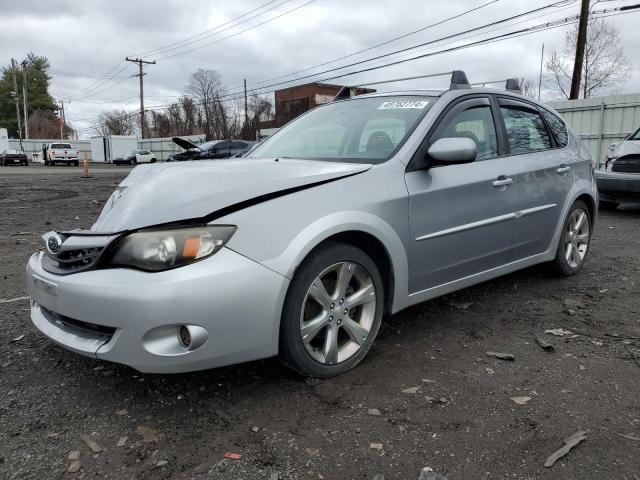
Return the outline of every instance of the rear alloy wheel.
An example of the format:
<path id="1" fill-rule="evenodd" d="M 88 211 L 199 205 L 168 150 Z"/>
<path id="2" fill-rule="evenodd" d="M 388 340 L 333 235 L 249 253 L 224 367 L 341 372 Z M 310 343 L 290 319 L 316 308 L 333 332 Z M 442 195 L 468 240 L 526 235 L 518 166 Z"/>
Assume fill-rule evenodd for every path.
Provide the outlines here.
<path id="1" fill-rule="evenodd" d="M 300 267 L 293 280 L 285 301 L 281 329 L 280 351 L 284 361 L 301 374 L 321 378 L 331 377 L 350 370 L 362 360 L 370 348 L 377 334 L 382 318 L 384 292 L 381 277 L 375 264 L 364 252 L 350 245 L 330 243 L 317 250 Z"/>
<path id="2" fill-rule="evenodd" d="M 554 264 L 557 273 L 566 276 L 570 276 L 579 272 L 583 266 L 589 250 L 591 237 L 591 226 L 592 222 L 589 210 L 585 203 L 581 201 L 576 201 L 570 210 L 564 225 Z"/>

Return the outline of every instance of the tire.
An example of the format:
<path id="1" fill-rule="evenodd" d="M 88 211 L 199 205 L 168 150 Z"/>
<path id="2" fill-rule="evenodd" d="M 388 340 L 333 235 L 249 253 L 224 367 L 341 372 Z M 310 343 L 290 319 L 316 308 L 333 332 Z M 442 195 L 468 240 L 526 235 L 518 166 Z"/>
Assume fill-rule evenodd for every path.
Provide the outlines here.
<path id="1" fill-rule="evenodd" d="M 619 205 L 619 203 L 617 202 L 600 200 L 599 203 L 599 208 L 603 210 L 616 210 Z"/>
<path id="2" fill-rule="evenodd" d="M 319 247 L 302 262 L 292 281 L 286 296 L 282 315 L 280 333 L 280 359 L 287 365 L 302 375 L 320 378 L 327 378 L 341 374 L 353 368 L 364 358 L 374 342 L 382 320 L 384 300 L 384 287 L 378 268 L 371 258 L 358 248 L 346 244 L 331 242 Z M 303 321 L 306 325 L 308 340 L 303 340 Z M 340 276 L 349 280 L 340 288 Z M 356 292 L 361 292 L 360 299 L 366 300 L 359 303 Z M 346 307 L 350 300 L 355 303 L 352 308 Z M 310 324 L 315 319 L 317 325 L 315 329 Z M 321 289 L 315 288 L 320 281 Z"/>
<path id="3" fill-rule="evenodd" d="M 150 162 L 151 163 L 156 163 L 157 160 L 154 158 L 152 158 Z"/>
<path id="4" fill-rule="evenodd" d="M 557 275 L 568 277 L 577 274 L 583 267 L 589 252 L 593 224 L 589 208 L 583 201 L 578 200 L 571 207 L 563 224 L 561 236 L 555 258 L 552 264 L 552 268 Z M 575 220 L 579 219 L 581 213 L 585 215 L 578 229 L 575 228 Z M 572 245 L 571 250 L 575 255 L 569 253 L 569 245 Z"/>
<path id="5" fill-rule="evenodd" d="M 79 161 L 74 161 L 73 165 L 77 167 L 79 166 Z"/>

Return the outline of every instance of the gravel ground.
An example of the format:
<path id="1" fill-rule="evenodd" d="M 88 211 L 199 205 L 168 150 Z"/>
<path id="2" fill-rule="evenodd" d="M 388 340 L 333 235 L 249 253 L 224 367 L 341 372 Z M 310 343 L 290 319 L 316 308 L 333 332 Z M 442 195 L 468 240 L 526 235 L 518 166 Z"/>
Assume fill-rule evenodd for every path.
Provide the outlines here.
<path id="1" fill-rule="evenodd" d="M 51 344 L 30 323 L 27 300 L 3 301 L 24 296 L 24 266 L 29 254 L 39 247 L 39 235 L 47 230 L 89 227 L 123 173 L 99 168 L 92 179 L 80 180 L 77 168 L 55 175 L 34 168 L 30 175 L 0 174 L 0 470 L 1 479 L 98 478 L 121 479 L 373 479 L 416 479 L 421 468 L 428 465 L 449 479 L 595 479 L 640 480 L 640 366 L 632 357 L 640 358 L 640 294 L 640 209 L 631 207 L 613 212 L 601 212 L 590 255 L 582 274 L 568 280 L 551 277 L 543 267 L 535 267 L 416 306 L 387 319 L 368 358 L 351 373 L 326 381 L 303 380 L 272 359 L 228 368 L 181 375 L 145 375 L 126 367 L 77 356 Z M 563 445 L 564 440 L 582 429 L 587 438 L 551 468 L 544 468 L 545 458 Z M 487 356 L 488 351 L 512 353 L 516 360 L 506 361 Z M 554 345 L 554 352 L 544 350 L 535 342 L 538 336 Z M 543 333 L 557 327 L 574 332 L 563 337 Z M 242 455 L 238 460 L 223 458 L 226 452 Z"/>

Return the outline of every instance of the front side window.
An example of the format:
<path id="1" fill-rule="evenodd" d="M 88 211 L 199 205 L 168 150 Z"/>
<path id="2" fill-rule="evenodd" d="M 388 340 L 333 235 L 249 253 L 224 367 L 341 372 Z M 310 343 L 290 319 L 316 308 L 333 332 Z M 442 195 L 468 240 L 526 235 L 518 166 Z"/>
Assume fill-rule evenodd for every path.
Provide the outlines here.
<path id="1" fill-rule="evenodd" d="M 434 102 L 434 97 L 416 96 L 398 96 L 394 97 L 378 97 L 358 98 L 323 105 L 298 118 L 256 147 L 248 154 L 248 158 L 288 158 L 360 163 L 381 163 L 389 159 L 410 135 Z"/>
<path id="2" fill-rule="evenodd" d="M 478 105 L 473 106 L 454 115 L 450 118 L 446 118 L 443 125 L 439 127 L 438 131 L 435 136 L 431 138 L 431 143 L 441 138 L 459 137 L 472 139 L 476 143 L 477 149 L 476 161 L 486 160 L 497 157 L 498 153 L 496 131 L 493 116 L 489 105 Z"/>
<path id="3" fill-rule="evenodd" d="M 543 109 L 541 109 L 542 114 L 554 136 L 559 148 L 565 148 L 568 144 L 568 135 L 567 128 L 563 121 L 555 115 L 548 111 Z"/>
<path id="4" fill-rule="evenodd" d="M 538 151 L 546 150 L 551 148 L 551 140 L 541 117 L 537 111 L 527 106 L 517 106 L 508 104 L 506 105 L 501 105 L 501 111 L 504 119 L 509 146 L 511 154 L 517 155 L 530 153 Z"/>

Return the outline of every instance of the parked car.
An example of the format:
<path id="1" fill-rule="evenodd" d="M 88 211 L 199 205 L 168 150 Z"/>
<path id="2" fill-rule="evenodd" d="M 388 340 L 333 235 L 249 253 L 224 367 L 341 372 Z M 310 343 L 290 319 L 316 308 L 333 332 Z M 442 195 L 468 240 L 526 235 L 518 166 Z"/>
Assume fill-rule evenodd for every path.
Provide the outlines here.
<path id="1" fill-rule="evenodd" d="M 600 196 L 600 208 L 615 209 L 621 202 L 640 202 L 640 127 L 635 132 L 631 133 L 623 142 L 611 146 L 607 155 L 604 171 L 596 171 L 597 184 Z"/>
<path id="2" fill-rule="evenodd" d="M 6 150 L 0 153 L 0 165 L 4 166 L 13 165 L 17 165 L 28 166 L 28 159 L 27 155 L 23 152 L 19 150 Z"/>
<path id="3" fill-rule="evenodd" d="M 172 140 L 178 145 L 187 151 L 170 156 L 167 160 L 168 162 L 179 161 L 228 158 L 233 157 L 240 156 L 250 150 L 254 143 L 249 141 L 241 140 L 215 140 L 204 143 L 199 146 L 185 139 L 175 136 Z"/>
<path id="4" fill-rule="evenodd" d="M 43 235 L 46 251 L 35 253 L 28 261 L 27 280 L 33 324 L 55 342 L 80 354 L 129 365 L 143 372 L 184 372 L 248 361 L 276 355 L 298 372 L 315 377 L 331 377 L 355 367 L 371 348 L 383 318 L 414 304 L 539 263 L 547 262 L 562 276 L 576 275 L 585 263 L 598 210 L 591 156 L 555 111 L 512 91 L 470 88 L 463 73 L 455 72 L 450 91 L 414 91 L 368 94 L 322 105 L 302 115 L 256 147 L 247 157 L 219 162 L 172 163 L 137 167 L 119 184 L 90 230 L 52 231 Z"/>
<path id="5" fill-rule="evenodd" d="M 69 165 L 79 166 L 80 154 L 79 150 L 74 148 L 70 143 L 50 143 L 42 145 L 42 150 L 44 162 L 46 166 L 52 166 L 58 163 L 61 163 Z"/>
<path id="6" fill-rule="evenodd" d="M 120 155 L 114 158 L 113 161 L 114 164 L 119 165 L 125 163 L 132 165 L 140 163 L 155 163 L 156 159 L 155 154 L 149 150 L 142 149 L 138 149 L 133 151 L 126 154 Z"/>

